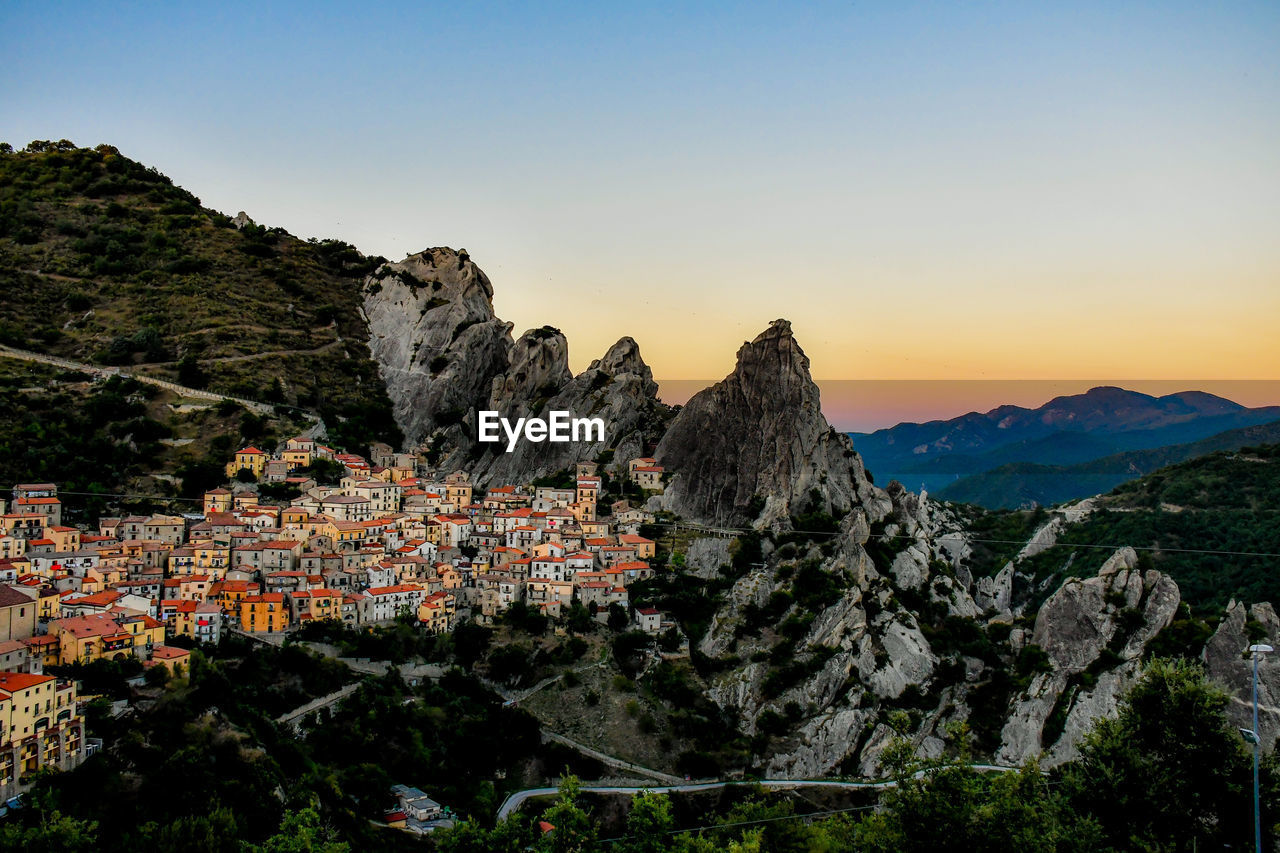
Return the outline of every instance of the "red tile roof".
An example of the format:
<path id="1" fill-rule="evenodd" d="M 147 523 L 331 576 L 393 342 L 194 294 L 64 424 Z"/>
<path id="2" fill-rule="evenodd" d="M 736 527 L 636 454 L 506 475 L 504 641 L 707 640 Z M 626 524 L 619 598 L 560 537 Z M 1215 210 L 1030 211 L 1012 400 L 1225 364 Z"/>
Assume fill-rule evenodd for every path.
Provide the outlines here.
<path id="1" fill-rule="evenodd" d="M 2 672 L 0 676 L 0 690 L 11 694 L 16 691 L 23 690 L 50 682 L 55 681 L 54 676 L 28 674 L 30 673 L 14 673 Z"/>

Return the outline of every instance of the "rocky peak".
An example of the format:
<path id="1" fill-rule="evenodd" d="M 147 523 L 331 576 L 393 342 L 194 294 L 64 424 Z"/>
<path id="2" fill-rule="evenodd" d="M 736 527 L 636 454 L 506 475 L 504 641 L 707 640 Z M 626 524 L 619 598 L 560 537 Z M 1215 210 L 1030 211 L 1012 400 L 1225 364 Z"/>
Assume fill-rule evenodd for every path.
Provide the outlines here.
<path id="1" fill-rule="evenodd" d="M 486 274 L 472 262 L 466 250 L 455 250 L 445 247 L 437 247 L 410 255 L 400 262 L 388 264 L 376 271 L 371 277 L 381 281 L 394 275 L 411 288 L 429 288 L 431 297 L 446 300 L 464 309 L 468 315 L 478 320 L 494 319 L 492 301 L 493 287 Z"/>
<path id="2" fill-rule="evenodd" d="M 601 359 L 593 360 L 586 372 L 596 371 L 608 377 L 627 375 L 633 375 L 655 396 L 657 392 L 657 386 L 652 377 L 652 372 L 641 356 L 639 346 L 633 338 L 625 335 L 609 348 Z"/>
<path id="3" fill-rule="evenodd" d="M 488 409 L 497 411 L 507 418 L 526 414 L 559 392 L 572 378 L 568 365 L 568 342 L 560 330 L 549 327 L 540 327 L 526 332 L 512 344 L 508 358 L 509 365 L 506 371 L 493 379 Z"/>
<path id="4" fill-rule="evenodd" d="M 819 391 L 809 373 L 809 360 L 795 339 L 789 321 L 776 319 L 764 332 L 738 350 L 736 369 L 721 382 L 696 394 L 679 412 L 655 452 L 660 463 L 676 474 L 664 498 L 665 506 L 689 518 L 713 523 L 778 522 L 799 511 L 823 511 L 842 514 L 861 504 L 875 492 L 848 437 L 835 431 L 822 416 Z"/>
<path id="5" fill-rule="evenodd" d="M 479 484 L 524 482 L 568 468 L 578 461 L 597 457 L 606 448 L 616 451 L 609 469 L 616 473 L 625 469 L 628 459 L 641 455 L 646 445 L 654 443 L 664 429 L 670 410 L 656 398 L 658 387 L 633 338 L 621 338 L 577 377 L 571 376 L 566 365 L 567 345 L 560 332 L 544 328 L 526 333 L 513 347 L 507 372 L 495 378 L 489 407 L 509 417 L 564 410 L 576 417 L 600 418 L 605 424 L 605 441 L 533 444 L 521 442 L 509 453 L 494 443 L 465 449 L 466 459 L 459 452 L 458 464 L 468 466 Z"/>
<path id="6" fill-rule="evenodd" d="M 1172 622 L 1181 597 L 1175 581 L 1157 570 L 1140 571 L 1135 550 L 1122 547 L 1101 568 L 1097 576 L 1083 580 L 1069 579 L 1045 602 L 1037 614 L 1031 642 L 1046 651 L 1050 671 L 1038 674 L 1015 704 L 1002 733 L 1002 744 L 995 757 L 998 762 L 1017 764 L 1044 751 L 1046 765 L 1052 766 L 1074 758 L 1079 740 L 1098 716 L 1115 716 L 1118 700 L 1140 676 L 1141 658 L 1151 640 Z M 1060 728 L 1049 725 L 1051 718 L 1060 721 Z"/>
<path id="7" fill-rule="evenodd" d="M 492 304 L 493 289 L 486 275 L 472 262 L 464 249 L 433 248 L 384 265 L 365 279 L 363 309 L 370 333 L 369 345 L 393 403 L 393 413 L 411 447 L 438 429 L 456 427 L 473 411 L 489 402 L 494 378 L 507 370 L 512 349 L 511 326 L 495 317 Z M 454 428 L 458 442 L 465 430 Z"/>

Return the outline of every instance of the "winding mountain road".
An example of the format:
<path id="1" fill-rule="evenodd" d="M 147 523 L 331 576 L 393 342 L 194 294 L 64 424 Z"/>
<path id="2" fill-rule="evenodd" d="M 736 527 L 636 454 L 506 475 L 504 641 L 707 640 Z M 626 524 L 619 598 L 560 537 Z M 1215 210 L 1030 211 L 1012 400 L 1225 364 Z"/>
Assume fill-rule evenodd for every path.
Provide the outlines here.
<path id="1" fill-rule="evenodd" d="M 291 409 L 318 423 L 319 416 L 307 410 L 291 406 L 278 406 L 186 386 L 140 373 L 52 356 L 20 349 L 0 344 L 0 356 L 15 359 L 51 365 L 103 377 L 118 375 L 170 390 L 185 397 L 214 401 L 229 401 L 237 403 L 256 414 L 271 414 L 277 407 Z M 283 354 L 278 352 L 215 359 L 211 361 L 236 361 Z M 287 352 L 313 353 L 340 343 L 336 341 L 324 345 L 316 350 Z"/>
<path id="2" fill-rule="evenodd" d="M 645 791 L 661 794 L 696 792 L 735 786 L 759 786 L 769 790 L 783 790 L 811 788 L 882 789 L 896 787 L 897 782 L 892 780 L 859 782 L 812 780 L 748 780 L 744 781 L 718 781 L 688 782 L 664 786 L 583 786 L 579 790 L 583 792 L 598 793 L 633 794 Z M 497 813 L 497 819 L 502 820 L 520 807 L 527 800 L 534 797 L 557 795 L 559 788 L 543 787 L 514 792 L 503 802 Z M 1020 768 L 997 765 L 974 764 L 969 766 L 981 772 L 1013 772 Z M 925 771 L 916 773 L 916 778 L 923 776 Z"/>

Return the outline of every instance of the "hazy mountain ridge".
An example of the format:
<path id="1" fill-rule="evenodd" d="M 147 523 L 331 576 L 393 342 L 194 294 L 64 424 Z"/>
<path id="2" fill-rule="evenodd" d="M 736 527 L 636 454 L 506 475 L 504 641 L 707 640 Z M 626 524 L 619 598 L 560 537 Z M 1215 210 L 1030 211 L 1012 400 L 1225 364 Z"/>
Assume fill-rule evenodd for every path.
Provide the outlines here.
<path id="1" fill-rule="evenodd" d="M 1158 397 L 1101 385 L 1083 394 L 1058 397 L 1035 409 L 1004 405 L 983 413 L 971 413 L 952 419 L 916 424 L 908 423 L 870 433 L 850 433 L 869 469 L 883 480 L 892 478 L 933 491 L 945 490 L 964 477 L 990 473 L 979 493 L 994 507 L 1017 505 L 1037 500 L 1034 491 L 1026 492 L 1008 477 L 1025 469 L 996 470 L 1007 466 L 1024 465 L 1073 466 L 1132 451 L 1149 450 L 1199 441 L 1221 433 L 1280 420 L 1280 406 L 1249 408 L 1206 392 L 1190 391 Z M 1117 483 L 1093 477 L 1068 491 L 1054 491 L 1055 500 L 1073 499 L 1105 491 Z M 968 499 L 979 492 L 970 485 L 947 494 L 951 499 Z M 1080 474 L 1111 473 L 1107 470 Z"/>
<path id="2" fill-rule="evenodd" d="M 1032 505 L 1051 505 L 1090 495 L 1102 494 L 1123 483 L 1168 465 L 1220 450 L 1231 450 L 1258 444 L 1270 444 L 1280 441 L 1280 420 L 1269 423 L 1226 431 L 1195 442 L 1113 454 L 1072 465 L 1046 465 L 1024 462 L 1002 465 L 981 473 L 961 478 L 938 492 L 940 499 L 976 504 L 993 509 L 1006 509 Z"/>

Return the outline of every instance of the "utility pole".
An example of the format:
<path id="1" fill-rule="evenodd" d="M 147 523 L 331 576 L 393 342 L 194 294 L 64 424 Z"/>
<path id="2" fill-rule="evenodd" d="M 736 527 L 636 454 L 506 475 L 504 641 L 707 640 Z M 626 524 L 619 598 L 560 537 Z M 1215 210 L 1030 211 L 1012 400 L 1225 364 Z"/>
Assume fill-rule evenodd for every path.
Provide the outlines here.
<path id="1" fill-rule="evenodd" d="M 1258 702 L 1257 687 L 1259 662 L 1263 654 L 1273 652 L 1271 645 L 1256 644 L 1250 646 L 1249 650 L 1251 654 L 1253 666 L 1252 677 L 1252 726 L 1251 737 L 1245 738 L 1252 741 L 1254 756 L 1253 783 L 1253 793 L 1255 848 L 1256 853 L 1262 853 L 1260 803 L 1259 769 L 1260 761 L 1260 737 L 1258 723 Z"/>

